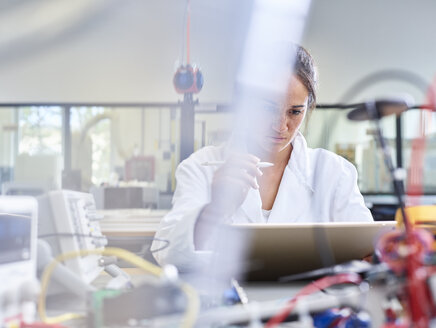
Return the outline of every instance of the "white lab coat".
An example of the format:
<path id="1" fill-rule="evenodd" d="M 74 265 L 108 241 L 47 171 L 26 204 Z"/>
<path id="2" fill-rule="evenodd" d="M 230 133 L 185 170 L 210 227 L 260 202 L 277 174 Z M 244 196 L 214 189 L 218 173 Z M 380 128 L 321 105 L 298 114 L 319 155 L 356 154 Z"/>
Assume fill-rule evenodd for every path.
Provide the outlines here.
<path id="1" fill-rule="evenodd" d="M 276 198 L 267 221 L 262 214 L 260 194 L 258 190 L 250 189 L 244 202 L 232 217 L 232 223 L 248 223 L 252 222 L 261 223 L 353 221 L 373 221 L 372 217 L 357 186 L 357 172 L 354 166 L 343 158 L 329 151 L 322 149 L 309 149 L 304 138 L 299 132 L 293 141 L 293 151 L 283 174 Z M 194 226 L 198 216 L 204 206 L 210 202 L 211 196 L 211 183 L 216 167 L 204 166 L 200 164 L 206 161 L 221 161 L 225 159 L 230 147 L 226 146 L 217 147 L 209 146 L 201 149 L 193 154 L 179 165 L 176 172 L 177 185 L 173 199 L 173 208 L 162 220 L 156 238 L 168 240 L 170 244 L 166 249 L 154 254 L 157 261 L 162 265 L 169 263 L 176 265 L 180 270 L 189 270 L 191 263 L 197 261 L 200 252 L 196 251 L 194 245 Z M 154 241 L 152 250 L 164 245 L 160 242 Z"/>

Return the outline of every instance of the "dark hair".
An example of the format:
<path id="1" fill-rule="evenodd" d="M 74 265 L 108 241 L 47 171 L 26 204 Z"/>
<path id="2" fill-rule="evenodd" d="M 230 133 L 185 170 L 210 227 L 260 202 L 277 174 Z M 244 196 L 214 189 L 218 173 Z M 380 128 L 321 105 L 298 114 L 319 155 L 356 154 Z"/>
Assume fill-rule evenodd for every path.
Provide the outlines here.
<path id="1" fill-rule="evenodd" d="M 308 105 L 309 110 L 313 110 L 316 106 L 317 76 L 315 64 L 313 58 L 305 48 L 299 45 L 295 45 L 295 51 L 296 55 L 294 69 L 294 74 L 298 77 L 300 81 L 307 89 L 309 94 Z"/>

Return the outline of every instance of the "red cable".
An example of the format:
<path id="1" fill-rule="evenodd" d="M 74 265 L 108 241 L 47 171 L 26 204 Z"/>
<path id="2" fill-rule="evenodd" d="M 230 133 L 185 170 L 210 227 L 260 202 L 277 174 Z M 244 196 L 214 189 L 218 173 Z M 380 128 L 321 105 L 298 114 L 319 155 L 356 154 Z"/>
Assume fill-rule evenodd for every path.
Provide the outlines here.
<path id="1" fill-rule="evenodd" d="M 408 306 L 408 310 L 412 326 L 418 328 L 428 328 L 430 319 L 436 312 L 436 310 L 427 284 L 428 272 L 422 271 L 425 267 L 423 259 L 419 257 L 416 253 L 410 252 L 404 259 L 404 266 L 408 282 L 406 287 Z M 425 144 L 426 140 L 425 137 L 426 131 L 424 124 L 424 118 L 425 112 L 421 112 L 421 119 L 420 136 L 412 143 L 411 162 L 408 180 L 408 195 L 421 196 L 423 192 L 423 171 Z M 419 240 L 420 233 L 413 234 L 414 230 L 411 230 L 406 236 L 406 244 L 409 249 L 414 247 L 417 248 L 424 246 L 423 240 Z M 436 78 L 429 89 L 427 95 L 427 101 L 434 109 L 436 102 L 435 96 L 436 90 Z M 431 122 L 431 112 L 428 112 L 428 126 Z M 422 256 L 426 252 L 416 252 Z"/>
<path id="2" fill-rule="evenodd" d="M 411 162 L 409 170 L 407 185 L 407 195 L 420 196 L 423 194 L 423 173 L 424 155 L 426 143 L 425 129 L 422 125 L 424 121 L 425 113 L 428 117 L 428 124 L 430 127 L 431 121 L 431 111 L 424 110 L 424 108 L 421 108 L 421 113 L 420 117 L 421 119 L 420 134 L 417 138 L 413 140 L 412 144 L 411 155 Z M 436 104 L 435 94 L 436 92 L 436 77 L 432 85 L 428 89 L 426 97 L 426 103 L 430 105 L 430 107 L 435 108 Z M 410 205 L 418 205 L 416 204 L 407 204 Z"/>
<path id="3" fill-rule="evenodd" d="M 433 236 L 428 231 L 420 229 L 412 229 L 407 236 L 402 230 L 396 230 L 384 233 L 377 242 L 376 249 L 381 261 L 388 264 L 392 271 L 399 275 L 406 273 L 407 261 L 407 256 L 402 255 L 400 251 L 400 247 L 408 247 L 408 250 L 413 257 L 423 263 L 425 255 L 432 249 L 433 241 Z"/>
<path id="4" fill-rule="evenodd" d="M 349 283 L 358 285 L 362 281 L 360 276 L 355 273 L 344 273 L 333 276 L 329 276 L 321 278 L 310 284 L 304 287 L 295 297 L 288 301 L 284 308 L 268 321 L 265 327 L 270 328 L 275 327 L 286 319 L 292 311 L 300 298 L 311 294 L 318 291 L 335 285 Z"/>
<path id="5" fill-rule="evenodd" d="M 414 228 L 406 234 L 403 231 L 397 230 L 384 234 L 377 243 L 377 250 L 380 255 L 381 261 L 387 263 L 392 270 L 398 275 L 407 277 L 407 283 L 405 287 L 405 291 L 407 295 L 408 312 L 410 320 L 414 328 L 427 328 L 431 317 L 436 313 L 431 295 L 427 284 L 427 280 L 436 269 L 425 267 L 425 256 L 431 251 L 434 240 L 433 235 L 426 230 Z M 400 249 L 405 249 L 406 253 Z"/>

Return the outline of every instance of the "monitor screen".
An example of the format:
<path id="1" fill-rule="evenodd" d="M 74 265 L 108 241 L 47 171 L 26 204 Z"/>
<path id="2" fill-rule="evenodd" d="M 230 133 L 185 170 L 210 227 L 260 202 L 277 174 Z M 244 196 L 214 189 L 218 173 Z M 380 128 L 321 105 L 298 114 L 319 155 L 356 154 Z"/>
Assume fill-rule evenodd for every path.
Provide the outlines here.
<path id="1" fill-rule="evenodd" d="M 31 214 L 16 214 L 0 213 L 0 265 L 8 263 L 24 261 L 29 260 L 31 256 L 31 233 L 32 225 Z"/>

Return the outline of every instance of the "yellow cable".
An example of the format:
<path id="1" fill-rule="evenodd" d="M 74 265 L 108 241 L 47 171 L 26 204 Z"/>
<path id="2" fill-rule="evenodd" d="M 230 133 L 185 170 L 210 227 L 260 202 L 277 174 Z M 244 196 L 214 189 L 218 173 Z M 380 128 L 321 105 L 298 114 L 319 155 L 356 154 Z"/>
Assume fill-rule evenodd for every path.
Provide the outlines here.
<path id="1" fill-rule="evenodd" d="M 117 248 L 107 248 L 103 250 L 82 250 L 65 253 L 58 256 L 46 267 L 43 273 L 41 281 L 41 291 L 38 304 L 38 312 L 41 320 L 47 324 L 60 323 L 66 321 L 83 317 L 83 315 L 74 313 L 68 313 L 53 317 L 47 317 L 46 312 L 46 305 L 45 303 L 47 290 L 51 275 L 56 266 L 61 262 L 74 258 L 94 254 L 100 254 L 106 256 L 115 256 L 128 262 L 156 276 L 160 276 L 163 273 L 161 268 L 149 262 L 126 250 Z M 183 320 L 182 327 L 186 328 L 193 327 L 200 307 L 198 296 L 195 290 L 187 284 L 182 284 L 181 288 L 187 297 L 188 305 Z"/>
<path id="2" fill-rule="evenodd" d="M 188 307 L 185 313 L 185 314 L 181 328 L 189 328 L 194 327 L 195 322 L 200 308 L 200 304 L 198 296 L 196 290 L 191 286 L 187 284 L 183 284 L 182 283 L 181 288 L 187 297 L 188 303 Z"/>

